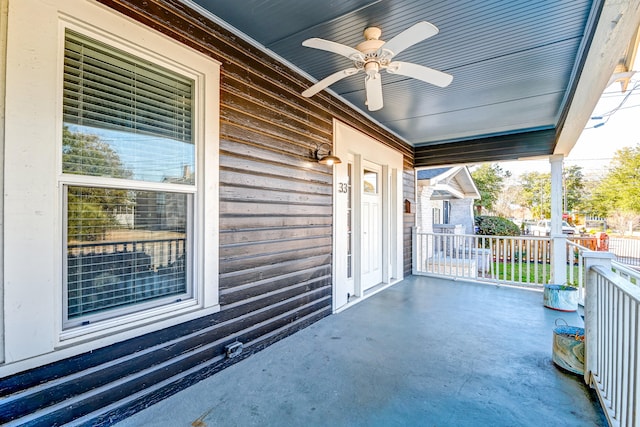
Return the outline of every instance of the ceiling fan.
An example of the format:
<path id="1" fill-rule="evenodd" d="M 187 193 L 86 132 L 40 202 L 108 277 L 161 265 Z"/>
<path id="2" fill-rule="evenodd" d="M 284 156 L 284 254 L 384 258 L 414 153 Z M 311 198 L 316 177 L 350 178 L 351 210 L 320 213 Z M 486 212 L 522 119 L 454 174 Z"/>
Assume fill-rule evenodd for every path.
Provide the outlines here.
<path id="1" fill-rule="evenodd" d="M 354 66 L 337 72 L 319 81 L 301 94 L 306 97 L 310 97 L 343 78 L 356 74 L 363 69 L 366 74 L 365 79 L 366 104 L 369 111 L 376 111 L 383 107 L 382 85 L 380 71 L 384 70 L 388 73 L 402 75 L 421 80 L 440 87 L 447 87 L 453 79 L 452 75 L 427 67 L 412 63 L 392 60 L 396 55 L 417 43 L 437 34 L 439 30 L 432 23 L 421 21 L 403 31 L 387 42 L 380 40 L 381 30 L 376 27 L 370 27 L 364 30 L 365 41 L 359 44 L 354 48 L 339 43 L 318 38 L 311 38 L 304 41 L 303 46 L 329 51 L 346 57 L 354 62 Z"/>

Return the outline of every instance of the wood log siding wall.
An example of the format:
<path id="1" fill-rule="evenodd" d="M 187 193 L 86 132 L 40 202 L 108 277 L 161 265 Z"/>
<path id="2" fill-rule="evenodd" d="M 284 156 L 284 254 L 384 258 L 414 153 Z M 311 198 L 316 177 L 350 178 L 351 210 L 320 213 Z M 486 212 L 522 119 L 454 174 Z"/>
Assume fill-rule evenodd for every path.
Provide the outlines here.
<path id="1" fill-rule="evenodd" d="M 404 225 L 403 226 L 403 270 L 405 277 L 412 273 L 412 257 L 413 247 L 412 238 L 413 240 L 412 230 L 416 222 L 416 202 L 415 198 L 416 190 L 416 177 L 414 167 L 408 163 L 406 156 L 404 161 L 403 186 L 404 200 L 408 200 L 410 204 L 411 212 L 405 212 L 403 218 Z"/>
<path id="2" fill-rule="evenodd" d="M 385 130 L 369 122 L 358 113 L 325 92 L 306 100 L 299 93 L 311 83 L 263 53 L 176 0 L 98 0 L 103 4 L 221 61 L 220 210 L 220 290 L 221 312 L 103 349 L 0 380 L 0 394 L 9 394 L 35 386 L 42 388 L 48 379 L 56 379 L 57 389 L 68 387 L 62 377 L 90 369 L 81 387 L 69 377 L 68 406 L 43 418 L 44 423 L 63 423 L 112 402 L 97 395 L 86 396 L 94 382 L 102 386 L 113 380 L 114 395 L 126 396 L 198 366 L 206 367 L 144 397 L 97 417 L 95 425 L 109 422 L 189 385 L 331 313 L 332 273 L 332 169 L 310 159 L 316 144 L 326 143 L 332 146 L 334 117 L 404 154 L 403 195 L 415 207 L 414 192 L 413 149 Z M 128 366 L 131 373 L 166 360 L 168 347 L 174 347 L 178 341 L 183 354 L 193 354 L 180 362 L 149 374 L 153 379 L 144 377 L 126 382 L 111 379 L 108 367 L 95 372 L 95 367 L 110 359 L 112 367 Z M 411 273 L 411 228 L 414 224 L 414 214 L 404 214 L 404 274 Z M 222 355 L 224 343 L 237 338 L 249 345 L 239 359 L 225 360 Z M 25 415 L 46 407 L 47 398 L 25 404 Z M 130 354 L 147 348 L 145 355 L 131 359 Z M 203 342 L 212 343 L 206 351 L 200 349 Z"/>

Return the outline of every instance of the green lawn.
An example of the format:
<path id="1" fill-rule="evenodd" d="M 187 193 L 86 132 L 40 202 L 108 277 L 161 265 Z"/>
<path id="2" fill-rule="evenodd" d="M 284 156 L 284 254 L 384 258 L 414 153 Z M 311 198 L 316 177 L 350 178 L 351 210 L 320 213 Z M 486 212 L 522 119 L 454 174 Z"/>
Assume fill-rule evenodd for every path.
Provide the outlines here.
<path id="1" fill-rule="evenodd" d="M 550 264 L 534 263 L 522 263 L 522 265 L 515 263 L 493 262 L 493 273 L 498 279 L 503 280 L 543 285 L 542 284 L 547 284 L 551 276 L 551 268 Z M 578 266 L 573 266 L 574 279 L 578 277 Z M 567 278 L 569 278 L 569 270 L 571 267 L 567 266 Z M 513 269 L 513 277 L 512 274 L 512 267 Z"/>

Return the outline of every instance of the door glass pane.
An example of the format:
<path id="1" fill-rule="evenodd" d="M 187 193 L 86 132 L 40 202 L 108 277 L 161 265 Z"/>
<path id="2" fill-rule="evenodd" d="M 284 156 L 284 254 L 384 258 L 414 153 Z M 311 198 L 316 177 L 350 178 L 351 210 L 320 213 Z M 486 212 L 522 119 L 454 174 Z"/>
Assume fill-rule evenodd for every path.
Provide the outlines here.
<path id="1" fill-rule="evenodd" d="M 363 190 L 365 193 L 376 194 L 378 193 L 378 174 L 377 172 L 365 169 L 363 175 Z"/>

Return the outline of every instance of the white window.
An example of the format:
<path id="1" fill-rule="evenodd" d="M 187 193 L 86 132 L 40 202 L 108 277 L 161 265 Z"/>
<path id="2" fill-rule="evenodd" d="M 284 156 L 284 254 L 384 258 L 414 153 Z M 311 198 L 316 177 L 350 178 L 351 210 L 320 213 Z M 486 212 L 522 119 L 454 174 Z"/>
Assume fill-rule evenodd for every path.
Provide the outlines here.
<path id="1" fill-rule="evenodd" d="M 439 208 L 432 208 L 432 224 L 441 224 L 441 209 Z"/>
<path id="2" fill-rule="evenodd" d="M 23 368 L 79 353 L 153 331 L 218 311 L 218 242 L 219 62 L 97 3 L 85 2 L 20 0 L 9 10 L 8 21 L 14 30 L 7 44 L 7 84 L 4 159 L 5 169 L 4 190 L 5 248 L 5 271 L 4 290 L 6 363 L 21 361 Z"/>
<path id="3" fill-rule="evenodd" d="M 65 327 L 82 325 L 130 312 L 193 298 L 194 213 L 193 199 L 197 191 L 193 118 L 195 81 L 191 79 L 67 29 L 65 37 L 62 154 L 62 186 L 64 193 L 65 249 L 64 253 Z"/>
<path id="4" fill-rule="evenodd" d="M 446 200 L 444 201 L 443 202 L 443 218 L 442 223 L 445 224 L 450 224 L 451 209 L 451 205 L 450 201 Z"/>

